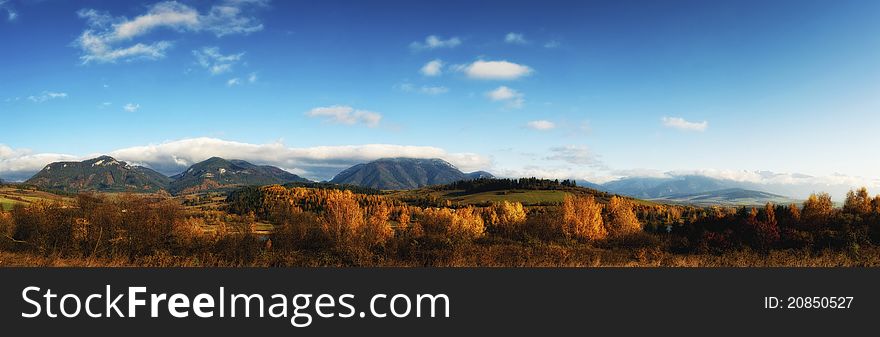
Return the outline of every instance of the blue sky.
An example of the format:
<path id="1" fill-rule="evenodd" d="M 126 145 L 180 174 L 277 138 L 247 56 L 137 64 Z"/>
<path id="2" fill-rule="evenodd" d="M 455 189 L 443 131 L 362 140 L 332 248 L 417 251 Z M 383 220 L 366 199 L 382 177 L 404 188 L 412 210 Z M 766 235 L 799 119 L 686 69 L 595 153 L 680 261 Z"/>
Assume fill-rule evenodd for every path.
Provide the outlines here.
<path id="1" fill-rule="evenodd" d="M 0 179 L 22 179 L 53 160 L 76 159 L 107 153 L 169 173 L 216 154 L 279 166 L 314 179 L 326 179 L 352 163 L 393 155 L 443 157 L 465 170 L 484 169 L 503 176 L 537 176 L 605 181 L 623 176 L 695 173 L 746 180 L 798 183 L 804 173 L 811 183 L 876 185 L 880 167 L 873 135 L 880 123 L 880 1 L 320 1 L 227 0 L 162 2 L 0 0 Z"/>

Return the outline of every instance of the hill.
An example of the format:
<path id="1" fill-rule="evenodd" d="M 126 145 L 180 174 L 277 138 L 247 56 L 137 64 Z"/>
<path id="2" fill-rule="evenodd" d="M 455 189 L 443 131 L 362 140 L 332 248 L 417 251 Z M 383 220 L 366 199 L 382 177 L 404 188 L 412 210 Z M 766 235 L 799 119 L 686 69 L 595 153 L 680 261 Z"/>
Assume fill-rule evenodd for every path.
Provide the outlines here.
<path id="1" fill-rule="evenodd" d="M 355 165 L 337 174 L 330 182 L 340 184 L 346 184 L 385 190 L 396 190 L 413 189 L 431 185 L 446 184 L 457 181 L 481 178 L 489 178 L 494 177 L 487 172 L 480 171 L 471 173 L 464 173 L 451 164 L 441 159 L 389 158 L 384 158 L 367 163 Z"/>
<path id="2" fill-rule="evenodd" d="M 782 205 L 794 203 L 798 203 L 800 201 L 783 196 L 759 191 L 748 190 L 739 188 L 730 188 L 721 190 L 697 193 L 692 193 L 671 195 L 660 198 L 650 199 L 656 201 L 703 206 L 717 205 L 738 206 L 752 206 L 763 205 L 769 202 Z"/>
<path id="3" fill-rule="evenodd" d="M 418 189 L 386 192 L 386 196 L 414 205 L 425 207 L 442 207 L 448 205 L 474 205 L 483 206 L 493 202 L 504 201 L 519 202 L 526 206 L 556 205 L 562 202 L 567 194 L 580 195 L 593 195 L 599 203 L 607 203 L 613 194 L 586 187 L 577 186 L 570 180 L 563 181 L 532 178 L 506 179 L 487 178 L 483 179 L 459 181 L 443 185 L 428 186 Z M 654 202 L 630 198 L 637 205 L 655 205 Z"/>
<path id="4" fill-rule="evenodd" d="M 31 178 L 24 183 L 45 189 L 66 192 L 94 191 L 107 192 L 145 192 L 149 193 L 167 189 L 171 179 L 149 168 L 130 165 L 125 162 L 117 160 L 109 156 L 102 156 L 79 162 L 56 162 L 49 164 Z"/>
<path id="5" fill-rule="evenodd" d="M 258 166 L 242 160 L 228 160 L 217 157 L 213 157 L 199 163 L 194 164 L 185 171 L 172 177 L 173 181 L 170 183 L 169 190 L 172 194 L 186 194 L 205 191 L 227 189 L 242 186 L 282 184 L 293 182 L 310 182 L 308 180 L 273 166 Z"/>
<path id="6" fill-rule="evenodd" d="M 694 175 L 663 178 L 645 177 L 637 177 L 625 178 L 609 182 L 601 185 L 603 189 L 613 193 L 621 194 L 644 199 L 653 199 L 682 194 L 700 193 L 720 190 L 730 188 L 738 188 L 735 182 Z"/>
<path id="7" fill-rule="evenodd" d="M 9 211 L 17 204 L 28 205 L 37 202 L 57 202 L 63 204 L 72 202 L 73 198 L 52 193 L 39 190 L 35 187 L 22 185 L 13 185 L 9 186 L 0 186 L 0 210 L 5 211 Z"/>

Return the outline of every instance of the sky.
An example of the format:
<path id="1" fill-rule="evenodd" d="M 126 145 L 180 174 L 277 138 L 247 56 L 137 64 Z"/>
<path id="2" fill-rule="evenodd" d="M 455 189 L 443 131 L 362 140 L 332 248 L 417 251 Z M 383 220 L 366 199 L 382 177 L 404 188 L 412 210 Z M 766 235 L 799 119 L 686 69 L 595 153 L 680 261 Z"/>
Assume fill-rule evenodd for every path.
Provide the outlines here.
<path id="1" fill-rule="evenodd" d="M 880 185 L 880 159 L 874 139 L 880 122 L 880 4 L 875 1 L 273 1 L 265 0 L 121 1 L 0 0 L 0 180 L 24 180 L 53 160 L 84 160 L 104 153 L 172 175 L 207 157 L 218 156 L 274 165 L 312 179 L 326 180 L 350 165 L 384 157 L 439 157 L 466 171 L 485 170 L 506 177 L 576 178 L 600 183 L 627 176 L 669 176 L 693 174 L 775 184 Z"/>

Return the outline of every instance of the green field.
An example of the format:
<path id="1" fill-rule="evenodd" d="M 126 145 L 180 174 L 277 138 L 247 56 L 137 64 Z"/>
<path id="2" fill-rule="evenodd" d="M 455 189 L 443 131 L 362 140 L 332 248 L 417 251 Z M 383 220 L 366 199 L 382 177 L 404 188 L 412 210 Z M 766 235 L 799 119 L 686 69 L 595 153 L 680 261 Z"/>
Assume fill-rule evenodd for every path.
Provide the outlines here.
<path id="1" fill-rule="evenodd" d="M 0 187 L 0 209 L 7 211 L 11 210 L 15 204 L 28 204 L 40 201 L 55 202 L 68 202 L 72 199 L 46 192 L 24 189 L 19 189 L 12 187 Z"/>
<path id="2" fill-rule="evenodd" d="M 491 202 L 507 201 L 514 202 L 519 202 L 527 205 L 553 203 L 559 203 L 563 201 L 566 192 L 554 190 L 504 190 L 502 191 L 493 191 L 470 194 L 463 194 L 459 191 L 454 191 L 442 195 L 442 198 L 458 203 L 469 204 L 481 204 Z"/>
<path id="3" fill-rule="evenodd" d="M 15 204 L 19 202 L 17 201 L 8 199 L 1 197 L 0 198 L 0 210 L 4 211 L 8 211 L 12 209 Z"/>
<path id="4" fill-rule="evenodd" d="M 483 205 L 493 202 L 507 201 L 521 203 L 525 206 L 538 206 L 558 204 L 562 203 L 566 195 L 572 194 L 579 195 L 594 195 L 597 201 L 604 204 L 609 201 L 611 194 L 596 191 L 591 189 L 576 187 L 569 187 L 562 189 L 506 189 L 472 193 L 468 193 L 464 190 L 440 190 L 428 187 L 414 190 L 388 191 L 385 196 L 409 202 L 418 202 L 422 200 L 428 200 L 430 204 L 437 201 L 460 205 Z M 637 205 L 650 206 L 659 204 L 653 201 L 632 198 L 628 198 Z"/>
<path id="5" fill-rule="evenodd" d="M 392 198 L 404 199 L 427 198 L 443 201 L 448 201 L 455 204 L 466 205 L 475 205 L 501 201 L 519 202 L 525 205 L 533 205 L 553 203 L 558 203 L 562 202 L 567 192 L 558 190 L 505 190 L 481 192 L 468 194 L 461 190 L 441 190 L 420 189 L 414 190 L 395 191 L 387 195 Z"/>

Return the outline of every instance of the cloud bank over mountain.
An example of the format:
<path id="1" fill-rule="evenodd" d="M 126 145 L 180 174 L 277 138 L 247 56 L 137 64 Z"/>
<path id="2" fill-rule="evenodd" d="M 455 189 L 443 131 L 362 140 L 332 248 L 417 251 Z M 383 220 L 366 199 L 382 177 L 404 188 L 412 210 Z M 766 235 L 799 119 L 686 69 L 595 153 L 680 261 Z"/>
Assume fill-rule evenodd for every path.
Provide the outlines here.
<path id="1" fill-rule="evenodd" d="M 342 146 L 289 147 L 281 142 L 258 144 L 231 141 L 215 138 L 202 137 L 177 140 L 154 144 L 117 149 L 106 153 L 120 160 L 152 168 L 166 175 L 179 173 L 189 166 L 214 156 L 231 159 L 239 159 L 261 164 L 277 166 L 293 173 L 317 180 L 329 179 L 338 172 L 355 164 L 388 157 L 439 158 L 446 160 L 465 171 L 475 171 L 491 166 L 490 160 L 486 157 L 472 153 L 452 153 L 438 147 L 383 144 L 346 145 Z M 13 181 L 26 179 L 49 163 L 56 161 L 81 160 L 94 157 L 101 154 L 72 155 L 68 154 L 34 153 L 28 150 L 11 148 L 0 144 L 0 177 Z"/>
<path id="2" fill-rule="evenodd" d="M 626 170 L 609 169 L 587 147 L 563 147 L 548 149 L 552 155 L 544 157 L 545 164 L 516 167 L 500 166 L 489 157 L 478 153 L 451 152 L 439 147 L 386 144 L 372 144 L 302 147 L 291 147 L 279 141 L 273 143 L 257 144 L 206 137 L 198 137 L 117 149 L 104 153 L 76 154 L 50 153 L 35 153 L 26 149 L 15 149 L 0 143 L 0 178 L 9 181 L 24 181 L 51 162 L 82 160 L 104 154 L 169 175 L 180 173 L 188 167 L 211 157 L 246 160 L 258 164 L 272 165 L 313 180 L 328 180 L 341 171 L 356 164 L 392 157 L 427 158 L 438 158 L 446 160 L 465 172 L 487 170 L 500 177 L 530 177 L 585 180 L 596 183 L 604 183 L 618 179 L 636 177 L 675 178 L 695 175 L 736 182 L 747 188 L 803 199 L 812 192 L 829 192 L 839 201 L 849 189 L 864 186 L 876 190 L 880 185 L 877 179 L 839 174 L 816 176 L 798 173 L 784 173 L 765 171 L 702 169 L 663 171 L 642 169 Z"/>

